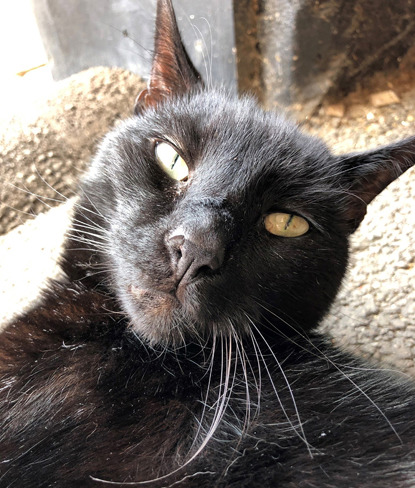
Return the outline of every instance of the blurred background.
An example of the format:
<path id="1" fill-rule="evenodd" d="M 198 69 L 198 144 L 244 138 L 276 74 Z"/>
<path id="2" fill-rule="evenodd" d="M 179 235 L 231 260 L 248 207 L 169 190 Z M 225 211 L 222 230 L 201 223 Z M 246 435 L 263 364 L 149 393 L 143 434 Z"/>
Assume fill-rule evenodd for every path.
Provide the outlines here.
<path id="1" fill-rule="evenodd" d="M 380 2 L 376 0 L 235 0 L 175 0 L 174 5 L 185 45 L 194 63 L 205 78 L 228 86 L 230 90 L 254 93 L 266 108 L 287 107 L 303 118 L 311 115 L 323 103 L 336 101 L 360 87 L 378 74 L 378 84 L 387 77 L 400 78 L 400 83 L 412 83 L 415 66 L 415 0 L 395 0 L 391 2 Z M 2 83 L 9 88 L 1 90 L 4 102 L 10 104 L 10 78 L 16 82 L 17 72 L 22 79 L 39 80 L 37 91 L 48 90 L 51 79 L 57 81 L 94 66 L 120 67 L 145 78 L 149 74 L 154 30 L 155 0 L 14 0 L 0 5 L 2 56 L 1 70 Z"/>

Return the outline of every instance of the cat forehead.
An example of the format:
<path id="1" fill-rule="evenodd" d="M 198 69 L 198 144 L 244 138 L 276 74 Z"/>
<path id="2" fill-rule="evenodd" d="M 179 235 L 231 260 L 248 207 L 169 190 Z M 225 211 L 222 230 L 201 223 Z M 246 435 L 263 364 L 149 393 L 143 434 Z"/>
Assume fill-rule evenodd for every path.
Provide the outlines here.
<path id="1" fill-rule="evenodd" d="M 176 130 L 179 134 L 205 136 L 212 135 L 218 138 L 230 138 L 234 135 L 239 136 L 244 135 L 249 136 L 254 140 L 270 134 L 274 137 L 280 133 L 281 139 L 291 133 L 297 132 L 297 127 L 278 114 L 265 111 L 258 107 L 254 100 L 248 97 L 240 99 L 231 96 L 227 96 L 222 92 L 203 91 L 193 94 L 188 94 L 178 99 L 174 99 L 161 106 L 157 112 L 156 123 L 165 124 L 165 129 Z"/>
<path id="2" fill-rule="evenodd" d="M 243 158 L 251 158 L 251 163 L 268 165 L 280 162 L 314 158 L 323 159 L 330 153 L 321 141 L 302 133 L 295 124 L 281 114 L 265 111 L 258 107 L 256 102 L 250 96 L 240 99 L 231 96 L 223 91 L 201 91 L 168 101 L 157 109 L 151 111 L 138 121 L 139 130 L 143 130 L 143 136 L 163 139 L 172 143 L 185 154 L 189 152 L 194 156 L 207 155 L 213 163 L 217 158 L 236 159 L 241 163 Z"/>

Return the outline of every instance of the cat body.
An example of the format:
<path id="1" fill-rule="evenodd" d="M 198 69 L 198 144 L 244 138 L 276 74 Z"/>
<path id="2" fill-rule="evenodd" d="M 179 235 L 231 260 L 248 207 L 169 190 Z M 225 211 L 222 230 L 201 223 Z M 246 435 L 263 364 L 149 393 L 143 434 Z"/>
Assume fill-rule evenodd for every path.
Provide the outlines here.
<path id="1" fill-rule="evenodd" d="M 78 284 L 74 286 L 55 285 L 43 306 L 30 320 L 23 318 L 5 332 L 2 342 L 2 361 L 9 364 L 7 396 L 2 399 L 2 443 L 1 486 L 101 486 L 95 479 L 118 482 L 155 479 L 185 463 L 194 440 L 200 444 L 213 422 L 217 408 L 213 407 L 224 381 L 219 354 L 212 372 L 205 367 L 210 361 L 200 350 L 177 351 L 174 357 L 147 348 L 128 334 L 127 326 L 106 312 L 112 305 L 107 298 Z M 246 349 L 246 361 L 253 369 L 232 366 L 229 378 L 233 390 L 224 397 L 227 403 L 222 424 L 196 459 L 177 473 L 149 486 L 167 486 L 182 480 L 180 486 L 390 486 L 391 480 L 399 486 L 413 486 L 414 470 L 412 458 L 415 426 L 411 416 L 415 406 L 414 388 L 383 371 L 367 371 L 367 365 L 335 349 L 322 338 L 313 335 L 306 339 L 299 336 L 269 345 L 276 352 L 281 369 L 262 343 L 265 359 L 258 360 L 254 350 Z M 247 429 L 247 380 L 253 385 L 250 389 L 250 423 Z M 76 308 L 78 321 L 67 315 Z M 255 382 L 261 381 L 260 400 Z M 211 405 L 203 414 L 204 404 Z M 272 379 L 267 378 L 266 364 Z M 228 351 L 231 358 L 236 351 Z M 203 424 L 199 433 L 199 419 Z"/>
<path id="2" fill-rule="evenodd" d="M 51 282 L 40 304 L 5 328 L 0 341 L 0 487 L 140 486 L 273 487 L 382 487 L 415 485 L 415 385 L 410 381 L 373 367 L 338 349 L 313 330 L 330 307 L 347 267 L 349 237 L 363 219 L 368 202 L 414 162 L 415 138 L 362 154 L 333 156 L 323 143 L 302 133 L 279 115 L 263 112 L 249 99 L 236 100 L 220 90 L 206 89 L 183 49 L 170 1 L 159 1 L 153 66 L 148 89 L 137 98 L 134 117 L 126 121 L 105 138 L 83 182 L 62 262 L 65 280 Z"/>

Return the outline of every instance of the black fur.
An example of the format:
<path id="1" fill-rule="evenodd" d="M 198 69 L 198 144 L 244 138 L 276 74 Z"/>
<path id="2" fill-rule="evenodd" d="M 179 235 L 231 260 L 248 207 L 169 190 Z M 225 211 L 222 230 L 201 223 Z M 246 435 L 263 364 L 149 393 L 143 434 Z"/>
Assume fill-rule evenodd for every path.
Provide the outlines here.
<path id="1" fill-rule="evenodd" d="M 415 138 L 367 153 L 334 157 L 322 142 L 305 135 L 279 115 L 263 112 L 249 99 L 235 100 L 223 91 L 206 90 L 181 44 L 170 1 L 159 1 L 154 63 L 149 88 L 136 102 L 136 115 L 106 137 L 80 189 L 78 203 L 62 263 L 67 279 L 51 283 L 40 304 L 3 331 L 0 344 L 0 487 L 90 487 L 112 483 L 135 486 L 232 487 L 409 487 L 415 485 L 415 386 L 338 350 L 312 330 L 331 306 L 347 266 L 348 238 L 363 218 L 367 204 L 394 179 L 414 163 Z M 311 230 L 293 239 L 273 236 L 264 227 L 265 216 L 278 210 L 306 217 Z M 170 178 L 156 162 L 154 148 L 162 140 L 174 145 L 191 170 L 187 180 L 178 182 Z"/>

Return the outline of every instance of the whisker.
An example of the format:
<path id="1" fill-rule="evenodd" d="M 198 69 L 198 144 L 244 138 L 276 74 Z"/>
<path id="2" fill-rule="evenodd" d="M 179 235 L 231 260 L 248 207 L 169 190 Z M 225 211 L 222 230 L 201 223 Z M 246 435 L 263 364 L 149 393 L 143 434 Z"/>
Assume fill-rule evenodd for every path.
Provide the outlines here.
<path id="1" fill-rule="evenodd" d="M 313 458 L 313 455 L 311 451 L 311 446 L 307 440 L 305 434 L 302 421 L 301 421 L 293 393 L 287 378 L 280 364 L 268 343 L 250 318 L 248 318 L 254 328 L 270 351 L 272 356 L 281 372 L 285 382 L 287 384 L 299 424 L 300 432 L 298 431 L 296 427 L 291 420 L 283 404 L 272 377 L 265 359 L 257 341 L 257 340 L 253 334 L 252 339 L 257 345 L 257 349 L 259 353 L 263 363 L 268 375 L 269 379 L 280 406 L 285 417 L 298 437 L 304 442 L 309 452 L 310 457 Z"/>
<path id="2" fill-rule="evenodd" d="M 0 202 L 0 203 L 4 205 L 4 206 L 13 210 L 17 212 L 28 216 L 32 219 L 33 219 L 37 216 L 35 212 L 32 210 L 31 212 L 27 212 L 12 206 L 13 205 L 8 204 L 3 201 Z"/>
<path id="3" fill-rule="evenodd" d="M 63 202 L 67 201 L 68 199 L 68 197 L 67 197 L 54 188 L 53 186 L 48 183 L 46 179 L 42 176 L 35 165 L 35 170 L 40 179 L 53 191 L 63 198 Z"/>
<path id="4" fill-rule="evenodd" d="M 254 376 L 256 383 L 256 387 L 258 394 L 258 398 L 256 414 L 257 416 L 259 413 L 260 407 L 260 403 L 262 387 L 262 373 L 261 362 L 260 362 L 256 343 L 255 338 L 251 329 L 250 328 L 250 332 L 249 332 L 252 345 L 253 345 L 256 359 L 257 360 L 258 376 L 258 381 L 256 381 L 256 378 L 254 374 Z"/>
<path id="5" fill-rule="evenodd" d="M 216 340 L 217 338 L 216 333 L 213 338 L 212 350 L 211 355 L 211 359 L 209 367 L 209 374 L 207 387 L 206 392 L 205 399 L 203 403 L 203 408 L 200 420 L 198 429 L 196 433 L 196 435 L 191 446 L 191 450 L 195 443 L 199 435 L 208 402 L 208 397 L 210 389 L 212 377 L 214 361 L 215 354 L 216 348 Z"/>
<path id="6" fill-rule="evenodd" d="M 9 183 L 9 185 L 20 191 L 35 197 L 35 199 L 45 206 L 49 209 L 53 208 L 52 207 L 52 206 L 47 203 L 44 201 L 43 201 L 42 197 L 32 192 L 27 189 L 22 188 L 15 185 L 11 183 Z"/>
<path id="7" fill-rule="evenodd" d="M 218 400 L 215 402 L 217 405 L 211 425 L 207 434 L 200 446 L 192 456 L 182 465 L 165 475 L 149 480 L 134 482 L 116 482 L 102 479 L 91 476 L 92 480 L 112 485 L 121 486 L 129 486 L 146 485 L 160 481 L 167 478 L 180 471 L 194 460 L 202 451 L 213 436 L 219 425 L 229 402 L 231 389 L 229 388 L 231 367 L 232 363 L 232 340 L 221 335 L 221 369 L 219 387 Z M 225 340 L 229 339 L 227 346 L 223 345 Z M 235 379 L 235 372 L 232 382 L 233 383 Z"/>
<path id="8" fill-rule="evenodd" d="M 320 355 L 314 354 L 314 355 L 320 358 L 324 358 L 328 362 L 360 392 L 372 405 L 381 415 L 387 423 L 401 444 L 402 444 L 402 439 L 384 412 L 356 382 L 348 375 L 312 341 L 307 337 L 286 321 L 274 313 L 258 302 L 259 305 L 290 328 L 299 336 L 310 344 Z M 274 327 L 274 324 L 267 319 L 266 320 L 273 328 L 276 331 L 282 336 L 294 344 L 307 352 L 312 353 L 299 344 L 289 336 Z"/>
<path id="9" fill-rule="evenodd" d="M 96 206 L 91 200 L 88 194 L 84 190 L 81 186 L 80 191 L 81 194 L 82 192 L 82 196 L 86 198 L 94 209 L 96 211 L 95 212 L 90 209 L 87 208 L 80 205 L 77 205 L 81 208 L 89 212 L 94 213 L 98 216 L 100 216 L 104 221 L 108 221 L 108 219 L 103 215 L 102 215 L 96 207 Z"/>
<path id="10" fill-rule="evenodd" d="M 208 59 L 209 65 L 209 74 L 211 82 L 211 87 L 213 90 L 213 77 L 212 73 L 213 61 L 213 38 L 211 26 L 210 22 L 205 17 L 201 17 L 206 23 L 209 29 L 210 43 L 210 48 L 207 52 Z M 205 38 L 204 42 L 206 46 Z"/>
<path id="11" fill-rule="evenodd" d="M 207 87 L 212 88 L 211 64 L 211 61 L 210 61 L 206 43 L 203 33 L 201 31 L 195 24 L 191 23 L 191 25 L 196 35 L 199 34 L 199 38 L 202 40 L 204 47 L 202 50 L 202 56 L 206 74 L 207 80 Z M 206 61 L 206 57 L 207 56 L 208 56 L 208 61 Z M 205 52 L 206 50 L 206 55 L 205 57 Z M 210 26 L 208 22 L 209 27 L 210 29 Z"/>
<path id="12" fill-rule="evenodd" d="M 108 243 L 112 242 L 108 235 L 98 234 L 86 231 L 87 230 L 81 230 L 79 231 L 83 234 L 79 236 L 81 239 L 83 235 L 91 236 L 102 240 Z M 79 229 L 73 227 L 67 232 L 76 231 Z M 76 237 L 79 235 L 77 234 L 71 234 L 72 237 Z"/>
<path id="13" fill-rule="evenodd" d="M 62 200 L 50 197 L 40 195 L 30 190 L 26 187 L 21 187 L 14 184 L 8 181 L 8 185 L 16 189 L 29 195 L 31 195 L 35 197 L 42 203 L 48 206 L 51 208 L 50 206 L 46 204 L 43 200 L 47 200 L 60 203 L 63 203 L 67 201 L 67 197 L 65 200 Z"/>

